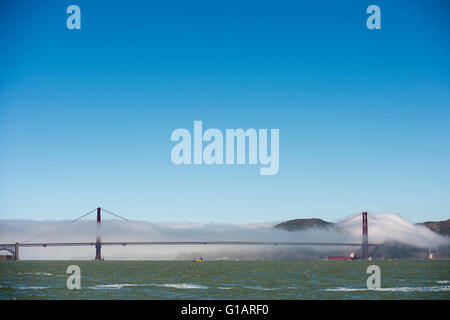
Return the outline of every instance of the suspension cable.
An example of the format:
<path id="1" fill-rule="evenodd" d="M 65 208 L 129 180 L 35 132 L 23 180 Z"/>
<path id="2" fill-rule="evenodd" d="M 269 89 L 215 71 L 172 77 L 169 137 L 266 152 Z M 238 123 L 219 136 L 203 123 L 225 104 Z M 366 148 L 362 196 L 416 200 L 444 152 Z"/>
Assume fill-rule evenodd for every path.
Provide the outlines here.
<path id="1" fill-rule="evenodd" d="M 75 222 L 83 218 L 88 215 L 97 210 L 97 208 L 94 209 L 87 213 L 72 221 L 73 222 Z"/>
<path id="2" fill-rule="evenodd" d="M 124 220 L 128 222 L 130 222 L 130 220 L 123 217 L 117 214 L 111 212 L 103 208 L 100 209 L 107 213 L 114 216 Z"/>
<path id="3" fill-rule="evenodd" d="M 37 238 L 38 238 L 43 235 L 49 235 L 49 232 L 44 231 L 39 233 L 33 237 L 28 239 L 21 242 L 19 243 L 25 243 Z M 79 220 L 88 215 L 96 210 L 97 209 L 93 209 L 93 210 L 70 222 L 71 223 Z M 54 233 L 54 232 L 55 231 L 51 232 Z"/>

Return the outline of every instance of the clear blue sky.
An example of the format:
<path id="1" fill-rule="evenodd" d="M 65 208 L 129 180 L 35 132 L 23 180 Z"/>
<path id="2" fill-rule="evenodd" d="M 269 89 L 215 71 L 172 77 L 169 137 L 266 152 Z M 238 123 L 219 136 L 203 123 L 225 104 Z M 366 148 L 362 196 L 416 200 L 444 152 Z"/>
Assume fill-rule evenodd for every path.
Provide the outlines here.
<path id="1" fill-rule="evenodd" d="M 412 222 L 448 219 L 450 214 L 450 14 L 448 1 L 79 1 L 17 1 L 0 2 L 0 219 L 71 219 L 99 205 L 132 219 L 155 221 L 177 221 L 245 223 L 316 217 L 332 221 L 363 210 L 398 213 Z M 259 176 L 259 166 L 175 166 L 170 160 L 171 132 L 177 128 L 192 128 L 194 120 L 202 120 L 205 128 L 280 128 L 280 171 L 274 176 Z M 367 30 L 365 9 L 372 3 L 381 7 L 381 30 Z M 72 3 L 81 7 L 81 30 L 67 30 L 66 9 Z"/>

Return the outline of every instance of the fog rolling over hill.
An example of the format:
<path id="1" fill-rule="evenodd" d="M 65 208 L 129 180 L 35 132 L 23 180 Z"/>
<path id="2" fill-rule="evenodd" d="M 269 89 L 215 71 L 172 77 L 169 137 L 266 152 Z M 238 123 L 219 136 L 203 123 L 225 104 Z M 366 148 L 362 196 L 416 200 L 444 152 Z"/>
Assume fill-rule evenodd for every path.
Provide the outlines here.
<path id="1" fill-rule="evenodd" d="M 369 221 L 369 240 L 372 228 L 376 232 L 384 229 L 383 234 L 377 242 L 385 245 L 370 250 L 370 254 L 377 258 L 417 259 L 425 259 L 429 257 L 429 253 L 432 253 L 434 259 L 450 259 L 450 219 L 442 221 L 427 222 L 414 224 L 407 222 L 397 215 L 391 214 L 376 215 L 378 221 L 385 219 L 384 226 L 371 225 Z M 316 218 L 315 218 L 309 219 L 296 219 L 285 221 L 273 227 L 292 232 L 298 232 L 310 229 L 326 229 L 331 228 L 336 224 Z"/>
<path id="2" fill-rule="evenodd" d="M 441 235 L 445 236 L 450 237 L 450 219 L 448 219 L 444 221 L 428 222 L 421 223 L 418 225 L 423 225 L 430 229 L 431 230 Z"/>
<path id="3" fill-rule="evenodd" d="M 305 230 L 313 228 L 315 228 L 319 229 L 332 227 L 335 223 L 328 222 L 321 219 L 316 218 L 312 218 L 310 219 L 296 219 L 283 222 L 276 225 L 275 224 L 275 228 L 284 229 L 282 230 L 290 231 L 294 231 Z"/>

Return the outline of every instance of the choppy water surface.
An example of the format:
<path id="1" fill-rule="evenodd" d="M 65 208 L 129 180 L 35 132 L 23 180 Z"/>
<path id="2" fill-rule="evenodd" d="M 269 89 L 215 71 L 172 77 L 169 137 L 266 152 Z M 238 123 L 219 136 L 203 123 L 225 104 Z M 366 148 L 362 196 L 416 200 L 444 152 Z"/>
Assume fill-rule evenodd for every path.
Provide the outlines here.
<path id="1" fill-rule="evenodd" d="M 450 299 L 450 261 L 377 261 L 373 262 L 359 261 L 209 261 L 198 263 L 183 261 L 0 261 L 0 299 Z M 371 290 L 366 289 L 366 268 L 371 264 L 377 264 L 381 269 L 381 289 Z M 66 286 L 67 277 L 66 270 L 69 265 L 78 265 L 81 269 L 81 290 L 68 290 Z"/>

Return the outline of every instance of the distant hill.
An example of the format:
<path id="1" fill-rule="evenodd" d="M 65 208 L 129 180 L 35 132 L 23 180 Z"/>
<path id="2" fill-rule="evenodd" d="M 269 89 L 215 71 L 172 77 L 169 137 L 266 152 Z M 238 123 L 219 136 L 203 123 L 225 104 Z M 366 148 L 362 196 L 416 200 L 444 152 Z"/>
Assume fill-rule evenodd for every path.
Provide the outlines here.
<path id="1" fill-rule="evenodd" d="M 418 223 L 418 225 L 423 225 L 427 227 L 431 230 L 441 235 L 448 236 L 450 236 L 450 219 L 443 221 L 430 222 L 432 221 L 422 223 Z"/>
<path id="2" fill-rule="evenodd" d="M 321 219 L 316 218 L 312 218 L 310 219 L 296 219 L 283 222 L 274 226 L 276 228 L 277 228 L 288 231 L 295 231 L 304 230 L 312 228 L 327 228 L 333 226 L 334 224 L 330 222 L 325 221 Z"/>

